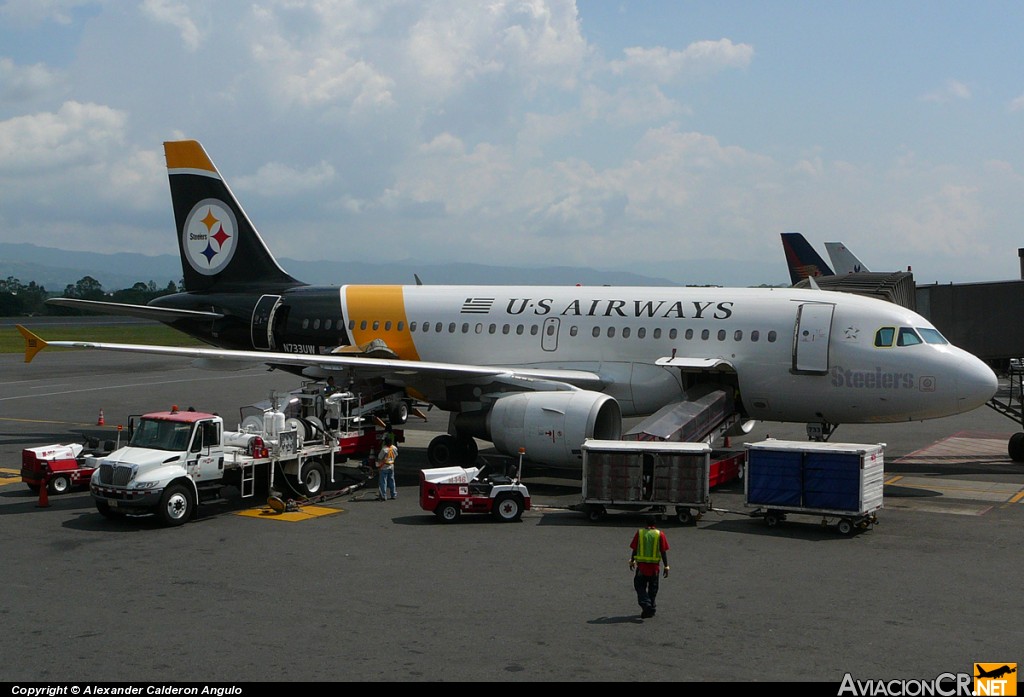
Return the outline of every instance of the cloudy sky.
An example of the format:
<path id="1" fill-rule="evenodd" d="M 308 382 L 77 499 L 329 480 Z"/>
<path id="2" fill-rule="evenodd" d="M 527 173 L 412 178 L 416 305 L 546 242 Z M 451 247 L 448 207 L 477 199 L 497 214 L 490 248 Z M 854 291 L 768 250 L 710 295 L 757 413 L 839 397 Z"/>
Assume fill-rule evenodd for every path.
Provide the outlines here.
<path id="1" fill-rule="evenodd" d="M 824 241 L 843 241 L 873 270 L 913 269 L 918 283 L 1018 278 L 1024 237 L 1024 4 L 1015 2 L 789 1 L 433 0 L 218 0 L 0 0 L 0 240 L 79 250 L 176 254 L 162 141 L 200 140 L 275 253 L 293 259 L 461 261 L 498 265 L 567 265 L 634 270 L 675 280 L 745 285 L 787 280 L 779 233 L 802 231 L 824 257 Z M 714 261 L 736 260 L 735 270 L 722 272 Z"/>

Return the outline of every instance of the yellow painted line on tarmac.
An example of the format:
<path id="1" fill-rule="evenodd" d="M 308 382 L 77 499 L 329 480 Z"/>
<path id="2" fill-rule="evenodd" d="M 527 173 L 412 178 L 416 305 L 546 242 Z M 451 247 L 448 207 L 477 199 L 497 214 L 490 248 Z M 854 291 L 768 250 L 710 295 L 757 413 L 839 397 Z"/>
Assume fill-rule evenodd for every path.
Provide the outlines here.
<path id="1" fill-rule="evenodd" d="M 1009 499 L 1009 503 L 1019 503 L 1024 497 L 1024 489 Z"/>
<path id="2" fill-rule="evenodd" d="M 29 423 L 52 424 L 66 425 L 83 427 L 88 426 L 97 426 L 97 424 L 93 423 L 70 422 L 64 421 L 40 419 L 31 419 L 4 417 L 0 417 L 0 421 L 3 421 L 19 423 Z"/>
<path id="3" fill-rule="evenodd" d="M 288 522 L 299 522 L 342 512 L 343 509 L 314 506 L 305 506 L 294 512 L 276 512 L 268 506 L 261 507 L 238 512 L 237 515 L 267 520 L 272 520 Z"/>
<path id="4" fill-rule="evenodd" d="M 0 486 L 4 486 L 19 483 L 21 483 L 21 475 L 20 470 L 16 470 L 4 468 L 0 468 Z"/>
<path id="5" fill-rule="evenodd" d="M 885 480 L 884 484 L 893 484 L 903 479 L 903 475 L 898 475 Z"/>

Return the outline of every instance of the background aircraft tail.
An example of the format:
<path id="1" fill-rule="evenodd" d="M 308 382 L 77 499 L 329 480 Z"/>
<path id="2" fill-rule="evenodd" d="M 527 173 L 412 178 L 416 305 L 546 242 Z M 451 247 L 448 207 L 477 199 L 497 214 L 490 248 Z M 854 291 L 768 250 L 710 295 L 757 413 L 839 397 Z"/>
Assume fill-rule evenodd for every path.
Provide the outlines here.
<path id="1" fill-rule="evenodd" d="M 303 285 L 280 267 L 199 142 L 190 140 L 165 142 L 164 146 L 184 279 L 186 290 L 192 292 L 245 286 L 259 283 L 261 287 Z"/>
<path id="2" fill-rule="evenodd" d="M 869 270 L 842 242 L 826 242 L 825 247 L 835 270 L 835 274 L 842 274 L 868 272 Z"/>
<path id="3" fill-rule="evenodd" d="M 816 253 L 801 233 L 782 233 L 781 237 L 792 284 L 795 284 L 807 277 L 828 276 L 834 275 L 833 272 L 820 256 Z"/>

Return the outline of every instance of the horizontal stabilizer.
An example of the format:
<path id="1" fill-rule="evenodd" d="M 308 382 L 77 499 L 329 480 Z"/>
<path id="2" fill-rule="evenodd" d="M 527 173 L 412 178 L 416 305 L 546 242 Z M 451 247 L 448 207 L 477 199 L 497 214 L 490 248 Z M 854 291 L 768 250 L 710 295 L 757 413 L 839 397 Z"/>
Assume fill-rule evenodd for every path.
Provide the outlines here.
<path id="1" fill-rule="evenodd" d="M 177 319 L 212 320 L 224 318 L 221 313 L 167 308 L 142 305 L 96 301 L 68 298 L 52 298 L 47 300 L 46 304 L 71 308 L 99 314 L 123 316 L 129 316 L 165 322 L 169 322 Z"/>

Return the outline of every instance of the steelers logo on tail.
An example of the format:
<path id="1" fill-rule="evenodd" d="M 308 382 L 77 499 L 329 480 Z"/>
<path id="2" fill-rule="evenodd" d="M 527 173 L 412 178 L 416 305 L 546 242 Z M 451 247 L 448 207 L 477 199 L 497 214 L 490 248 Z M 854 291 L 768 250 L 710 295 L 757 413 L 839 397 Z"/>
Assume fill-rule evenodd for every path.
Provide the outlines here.
<path id="1" fill-rule="evenodd" d="M 237 226 L 234 214 L 225 204 L 216 199 L 205 199 L 197 204 L 187 216 L 182 232 L 182 246 L 186 258 L 193 269 L 202 275 L 213 275 L 224 269 L 232 258 L 237 246 Z"/>

